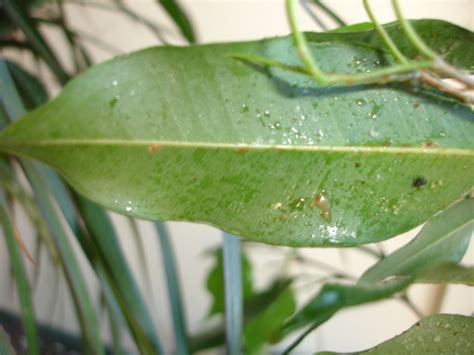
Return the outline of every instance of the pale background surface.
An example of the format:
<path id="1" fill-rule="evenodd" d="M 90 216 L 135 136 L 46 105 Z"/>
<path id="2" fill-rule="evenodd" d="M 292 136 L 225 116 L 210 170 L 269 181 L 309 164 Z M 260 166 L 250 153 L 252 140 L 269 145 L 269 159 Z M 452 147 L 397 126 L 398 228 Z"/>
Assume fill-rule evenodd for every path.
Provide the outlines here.
<path id="1" fill-rule="evenodd" d="M 237 40 L 247 40 L 289 33 L 283 1 L 277 0 L 206 0 L 181 1 L 193 20 L 201 43 Z M 296 353 L 308 353 L 321 350 L 348 351 L 363 350 L 403 331 L 417 320 L 416 316 L 398 301 L 387 301 L 342 311 L 306 339 Z M 205 289 L 205 280 L 213 261 L 204 252 L 221 244 L 221 232 L 209 226 L 175 222 L 170 224 L 173 244 L 177 253 L 177 260 L 183 286 L 188 328 L 192 331 L 201 329 L 206 314 L 210 305 L 210 299 Z M 72 26 L 95 36 L 124 52 L 143 48 L 157 44 L 155 37 L 142 26 L 124 20 L 121 15 L 93 8 L 86 9 L 72 2 L 66 9 Z M 157 241 L 150 224 L 144 222 L 140 224 L 142 230 L 147 264 L 151 271 L 152 284 L 143 279 L 138 280 L 144 290 L 152 289 L 153 299 L 148 299 L 161 338 L 169 352 L 173 350 L 172 330 L 166 294 L 166 288 Z M 35 297 L 36 307 L 40 319 L 73 330 L 77 328 L 63 280 L 55 287 L 56 276 L 49 262 L 43 257 L 41 277 Z M 402 2 L 407 18 L 438 18 L 448 20 L 470 29 L 474 29 L 474 0 L 412 0 Z M 356 251 L 329 249 L 304 249 L 303 253 L 357 275 L 367 268 L 374 260 Z M 255 279 L 259 287 L 268 283 L 272 275 L 279 273 L 285 249 L 251 245 L 248 249 L 254 266 Z M 474 292 L 465 286 L 448 286 L 441 312 L 471 314 L 474 310 Z M 15 290 L 11 288 L 7 254 L 2 238 L 0 247 L 0 308 L 18 309 Z M 169 42 L 179 44 L 172 25 L 158 10 L 153 0 L 128 0 L 127 4 L 151 19 L 158 19 L 167 31 Z M 360 0 L 335 0 L 329 2 L 348 23 L 368 21 Z M 136 245 L 131 236 L 127 225 L 122 217 L 113 215 L 121 234 L 121 242 L 134 271 L 140 275 L 140 259 Z M 428 312 L 432 305 L 434 288 L 429 286 L 411 287 L 410 293 L 422 311 Z M 372 1 L 379 19 L 384 22 L 394 20 L 388 0 Z M 320 286 L 303 282 L 298 287 L 300 302 L 315 293 Z M 97 63 L 110 58 L 113 54 L 93 44 L 87 45 Z M 388 252 L 408 241 L 413 233 L 383 243 Z M 301 11 L 300 22 L 303 29 L 317 30 L 308 15 Z M 33 233 L 28 225 L 20 224 L 20 229 L 25 240 L 32 240 Z M 90 269 L 83 263 L 92 290 L 96 289 L 97 282 Z M 59 54 L 62 40 L 59 34 L 46 29 L 46 33 L 56 40 Z M 290 270 L 299 276 L 308 270 L 294 265 Z M 472 246 L 465 258 L 466 263 L 473 264 L 474 258 Z M 284 348 L 284 343 L 273 349 L 275 353 Z M 27 66 L 30 58 L 24 56 L 23 60 Z M 58 89 L 51 85 L 51 90 L 56 93 Z M 44 70 L 44 76 L 50 75 Z M 18 211 L 21 220 L 22 211 Z"/>

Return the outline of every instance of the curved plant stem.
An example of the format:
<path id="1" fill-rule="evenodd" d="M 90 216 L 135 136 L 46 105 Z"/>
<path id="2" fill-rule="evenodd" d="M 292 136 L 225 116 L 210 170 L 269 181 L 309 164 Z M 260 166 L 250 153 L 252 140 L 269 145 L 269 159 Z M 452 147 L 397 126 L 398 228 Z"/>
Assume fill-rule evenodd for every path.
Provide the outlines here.
<path id="1" fill-rule="evenodd" d="M 298 71 L 304 70 L 317 82 L 322 85 L 329 85 L 340 84 L 351 85 L 358 84 L 381 83 L 396 81 L 410 80 L 417 76 L 416 72 L 422 69 L 429 68 L 433 65 L 432 61 L 425 61 L 409 63 L 402 62 L 402 64 L 376 70 L 372 72 L 355 75 L 351 74 L 329 74 L 322 71 L 314 60 L 311 54 L 304 35 L 299 29 L 296 19 L 295 0 L 286 0 L 286 4 L 289 24 L 291 29 L 295 46 L 297 49 L 300 57 L 304 64 L 304 68 L 299 69 Z M 386 38 L 392 45 L 397 54 L 403 56 L 387 34 Z M 415 76 L 399 76 L 398 74 L 414 73 L 415 71 Z M 295 67 L 290 69 L 295 71 Z M 270 65 L 267 61 L 266 65 Z"/>
<path id="2" fill-rule="evenodd" d="M 286 3 L 287 12 L 289 24 L 291 29 L 294 42 L 299 54 L 301 59 L 310 75 L 319 83 L 324 85 L 329 83 L 327 76 L 325 75 L 314 60 L 311 54 L 304 35 L 303 33 L 299 31 L 295 13 L 295 0 L 287 0 Z"/>
<path id="3" fill-rule="evenodd" d="M 396 58 L 398 62 L 407 64 L 408 62 L 407 58 L 403 55 L 383 26 L 379 23 L 374 14 L 370 5 L 369 0 L 363 0 L 364 7 L 377 32 L 378 32 L 382 39 L 385 44 Z"/>
<path id="4" fill-rule="evenodd" d="M 411 24 L 403 15 L 398 0 L 392 0 L 392 5 L 396 14 L 397 18 L 400 23 L 401 27 L 407 38 L 419 52 L 423 54 L 430 59 L 435 60 L 438 56 L 432 49 L 427 46 L 425 42 L 421 39 Z"/>
<path id="5" fill-rule="evenodd" d="M 420 76 L 420 81 L 450 95 L 456 97 L 465 102 L 472 104 L 474 104 L 474 95 L 470 95 L 453 87 L 447 83 L 443 81 L 432 76 L 426 72 L 422 72 Z"/>
<path id="6" fill-rule="evenodd" d="M 421 39 L 409 21 L 403 16 L 400 5 L 398 0 L 392 0 L 392 5 L 396 14 L 397 18 L 401 25 L 402 29 L 410 43 L 421 53 L 433 61 L 433 65 L 432 69 L 447 76 L 455 79 L 466 85 L 471 89 L 474 88 L 474 79 L 456 68 L 447 63 Z"/>

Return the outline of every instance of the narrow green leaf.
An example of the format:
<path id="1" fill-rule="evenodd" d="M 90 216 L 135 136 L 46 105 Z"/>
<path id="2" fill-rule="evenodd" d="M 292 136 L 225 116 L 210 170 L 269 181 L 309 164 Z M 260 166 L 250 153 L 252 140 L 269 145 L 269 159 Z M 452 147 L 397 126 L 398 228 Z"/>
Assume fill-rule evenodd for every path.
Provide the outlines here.
<path id="1" fill-rule="evenodd" d="M 10 342 L 9 337 L 1 326 L 0 327 L 0 354 L 7 355 L 15 355 L 15 352 Z"/>
<path id="2" fill-rule="evenodd" d="M 311 331 L 326 321 L 338 311 L 343 308 L 359 305 L 384 299 L 404 290 L 413 281 L 409 278 L 402 278 L 375 285 L 354 285 L 328 284 L 324 285 L 320 292 L 314 297 L 285 324 L 277 338 L 280 339 L 292 332 L 310 324 L 309 330 Z M 284 353 L 288 353 L 298 345 L 309 332 L 308 330 L 294 342 Z"/>
<path id="3" fill-rule="evenodd" d="M 245 354 L 262 354 L 262 347 L 268 342 L 269 342 L 274 334 L 293 313 L 296 307 L 296 303 L 294 294 L 290 286 L 287 286 L 285 290 L 272 302 L 257 316 L 247 324 L 246 323 L 244 332 L 245 346 Z"/>
<path id="4" fill-rule="evenodd" d="M 118 292 L 121 294 L 123 302 L 121 306 L 123 312 L 127 309 L 126 317 L 127 321 L 134 323 L 136 322 L 139 328 L 133 325 L 134 335 L 138 336 L 137 332 L 144 334 L 148 343 L 142 345 L 147 347 L 152 346 L 147 351 L 152 351 L 158 354 L 162 354 L 163 350 L 151 318 L 139 289 L 128 266 L 128 264 L 118 243 L 118 239 L 113 226 L 105 211 L 101 207 L 79 195 L 75 195 L 76 203 L 83 217 L 87 227 L 101 254 L 106 267 L 109 271 L 111 276 L 111 287 L 115 287 L 114 293 Z"/>
<path id="5" fill-rule="evenodd" d="M 242 351 L 241 339 L 242 335 L 243 317 L 243 300 L 242 273 L 240 241 L 237 237 L 224 233 L 223 252 L 225 295 L 226 339 L 226 346 L 228 355 L 239 355 Z"/>
<path id="6" fill-rule="evenodd" d="M 78 308 L 78 316 L 85 339 L 89 342 L 86 346 L 90 346 L 89 350 L 99 354 L 103 354 L 103 346 L 100 332 L 98 326 L 98 322 L 88 288 L 83 277 L 83 273 L 80 269 L 78 262 L 68 238 L 67 234 L 63 227 L 62 223 L 48 194 L 48 187 L 39 167 L 28 161 L 23 161 L 22 166 L 33 189 L 34 193 L 44 217 L 49 227 L 59 253 L 62 267 L 65 273 L 66 279 L 70 288 Z"/>
<path id="7" fill-rule="evenodd" d="M 338 25 L 342 26 L 346 26 L 346 22 L 332 9 L 327 5 L 323 3 L 319 0 L 313 0 L 312 3 L 320 9 L 336 22 Z"/>
<path id="8" fill-rule="evenodd" d="M 51 235 L 54 241 L 54 247 L 61 263 L 61 267 L 67 280 L 76 309 L 80 325 L 84 336 L 85 346 L 88 351 L 92 351 L 98 354 L 102 354 L 104 350 L 95 314 L 87 287 L 83 278 L 78 263 L 60 219 L 50 198 L 49 194 L 49 190 L 39 165 L 33 162 L 20 160 L 21 166 L 32 188 L 39 207 L 48 226 L 51 231 Z M 0 96 L 10 120 L 13 121 L 26 112 L 4 61 L 0 59 Z"/>
<path id="9" fill-rule="evenodd" d="M 185 12 L 181 7 L 177 1 L 173 0 L 159 0 L 160 4 L 167 13 L 173 20 L 176 25 L 180 30 L 182 34 L 187 40 L 189 43 L 193 43 L 197 40 L 191 22 Z"/>
<path id="10" fill-rule="evenodd" d="M 153 346 L 149 339 L 147 333 L 152 325 L 151 319 L 140 321 L 140 317 L 148 318 L 149 311 L 142 310 L 142 314 L 137 313 L 137 309 L 144 308 L 144 301 L 141 297 L 134 280 L 130 278 L 131 274 L 127 264 L 117 243 L 117 236 L 105 212 L 99 207 L 84 201 L 83 197 L 76 197 L 84 203 L 74 204 L 69 192 L 59 177 L 50 170 L 45 169 L 49 186 L 65 218 L 80 244 L 101 282 L 101 287 L 104 292 L 109 310 L 114 311 L 114 318 L 125 319 L 138 348 L 143 352 L 152 351 Z M 81 212 L 81 216 L 94 239 L 84 231 L 79 222 L 77 212 Z M 104 239 L 107 243 L 106 252 L 100 251 L 104 246 Z M 114 255 L 117 260 L 110 260 L 110 255 Z M 113 276 L 118 273 L 120 277 Z M 128 306 L 129 302 L 134 306 Z M 94 218 L 90 219 L 91 214 Z"/>
<path id="11" fill-rule="evenodd" d="M 474 115 L 471 109 L 424 89 L 411 88 L 405 85 L 320 88 L 303 76 L 274 69 L 262 72 L 231 58 L 234 53 L 263 56 L 292 65 L 301 64 L 290 38 L 284 37 L 252 42 L 200 46 L 151 48 L 101 64 L 75 79 L 58 98 L 28 115 L 0 135 L 0 151 L 41 159 L 59 170 L 76 189 L 92 200 L 121 213 L 154 220 L 183 220 L 208 223 L 245 238 L 273 244 L 300 246 L 352 246 L 384 240 L 413 228 L 466 195 L 470 191 L 474 177 Z M 352 72 L 372 70 L 392 61 L 385 53 L 356 43 L 365 39 L 377 46 L 377 35 L 373 32 L 310 34 L 312 53 L 325 70 Z M 473 33 L 439 21 L 416 22 L 422 33 L 447 57 L 466 65 L 474 48 Z M 401 41 L 400 31 L 395 24 L 388 29 Z M 434 28 L 443 33 L 430 40 Z"/>
<path id="12" fill-rule="evenodd" d="M 216 314 L 225 314 L 225 301 L 223 256 L 222 249 L 220 248 L 213 253 L 215 258 L 215 265 L 210 270 L 207 278 L 206 285 L 212 299 L 212 304 L 208 314 L 208 318 Z M 250 298 L 254 294 L 253 279 L 252 274 L 253 276 L 252 268 L 249 260 L 245 253 L 242 251 L 241 255 L 242 275 L 242 284 L 244 301 Z"/>
<path id="13" fill-rule="evenodd" d="M 47 42 L 37 28 L 36 25 L 29 16 L 25 8 L 16 0 L 3 0 L 3 6 L 10 19 L 17 25 L 20 27 L 37 52 L 47 64 L 58 80 L 61 84 L 65 84 L 69 79 L 69 75 L 64 70 L 53 52 Z"/>
<path id="14" fill-rule="evenodd" d="M 185 314 L 183 308 L 182 301 L 179 278 L 179 275 L 176 269 L 176 264 L 174 256 L 174 253 L 165 223 L 157 222 L 155 224 L 161 247 L 161 254 L 167 282 L 167 289 L 169 301 L 171 305 L 174 332 L 176 348 L 176 354 L 181 355 L 190 353 L 188 343 L 186 327 Z"/>
<path id="15" fill-rule="evenodd" d="M 130 9 L 124 2 L 124 0 L 113 0 L 114 4 L 118 10 L 129 18 L 141 24 L 150 30 L 154 34 L 157 39 L 163 43 L 167 43 L 165 39 L 162 35 L 162 29 L 158 25 Z M 103 8 L 105 7 L 100 6 Z"/>
<path id="16" fill-rule="evenodd" d="M 22 256 L 17 244 L 17 240 L 12 222 L 8 213 L 7 204 L 3 191 L 0 191 L 0 219 L 6 240 L 11 263 L 17 288 L 22 311 L 23 321 L 28 347 L 28 354 L 39 354 L 39 341 L 34 312 L 34 308 L 31 295 L 31 291 L 22 259 Z M 8 351 L 7 344 L 3 344 L 2 333 L 0 333 L 0 353 L 3 354 L 2 347 Z"/>
<path id="17" fill-rule="evenodd" d="M 371 349 L 356 353 L 359 354 L 389 355 L 408 354 L 436 354 L 440 353 L 459 354 L 470 354 L 474 353 L 474 344 L 472 341 L 472 335 L 474 332 L 474 318 L 469 316 L 446 314 L 437 314 L 425 318 L 403 333 Z M 319 355 L 324 355 L 337 354 L 332 352 L 320 352 Z"/>
<path id="18" fill-rule="evenodd" d="M 148 293 L 149 297 L 153 300 L 152 278 L 150 273 L 150 269 L 147 262 L 147 258 L 143 238 L 140 232 L 138 224 L 136 219 L 131 218 L 127 218 L 131 231 L 131 235 L 135 243 L 135 247 L 137 252 L 137 257 L 140 269 L 139 273 L 140 273 L 144 281 L 144 294 Z M 119 236 L 116 233 L 115 236 Z"/>
<path id="19" fill-rule="evenodd" d="M 48 100 L 48 94 L 46 89 L 40 80 L 35 76 L 28 72 L 24 69 L 15 63 L 10 61 L 6 61 L 9 70 L 13 79 L 14 83 L 18 90 L 23 102 L 24 102 L 27 109 L 30 110 L 44 103 Z"/>
<path id="20" fill-rule="evenodd" d="M 463 284 L 471 286 L 474 286 L 474 267 L 464 267 L 456 264 L 450 263 L 440 263 L 422 270 L 416 274 L 415 282 L 422 283 L 436 283 L 440 284 L 445 283 L 459 284 Z"/>
<path id="21" fill-rule="evenodd" d="M 431 218 L 412 241 L 377 263 L 366 271 L 360 278 L 359 283 L 373 283 L 384 279 L 390 276 L 413 275 L 419 271 L 432 265 L 445 262 L 457 263 L 460 262 L 468 247 L 471 238 L 474 232 L 474 199 L 464 199 L 442 212 Z"/>

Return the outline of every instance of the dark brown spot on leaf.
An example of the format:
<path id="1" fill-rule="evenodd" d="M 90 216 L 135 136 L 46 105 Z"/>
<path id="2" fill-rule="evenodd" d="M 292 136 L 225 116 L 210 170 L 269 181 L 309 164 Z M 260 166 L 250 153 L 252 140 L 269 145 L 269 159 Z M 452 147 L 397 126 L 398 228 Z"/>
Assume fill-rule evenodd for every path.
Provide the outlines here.
<path id="1" fill-rule="evenodd" d="M 427 180 L 425 177 L 421 176 L 419 177 L 417 177 L 413 182 L 413 187 L 420 188 L 425 185 L 426 185 L 428 181 Z"/>

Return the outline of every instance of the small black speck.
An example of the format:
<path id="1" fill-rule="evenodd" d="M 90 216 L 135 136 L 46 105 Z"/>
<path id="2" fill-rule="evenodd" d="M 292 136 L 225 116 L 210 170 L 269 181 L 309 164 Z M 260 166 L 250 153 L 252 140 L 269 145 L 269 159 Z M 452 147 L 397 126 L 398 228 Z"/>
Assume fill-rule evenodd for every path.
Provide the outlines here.
<path id="1" fill-rule="evenodd" d="M 362 163 L 359 162 L 355 163 L 355 167 L 358 168 L 362 167 L 361 166 L 361 164 Z"/>
<path id="2" fill-rule="evenodd" d="M 419 177 L 417 177 L 413 182 L 413 187 L 420 188 L 425 185 L 427 184 L 427 179 L 425 177 L 421 176 Z"/>

